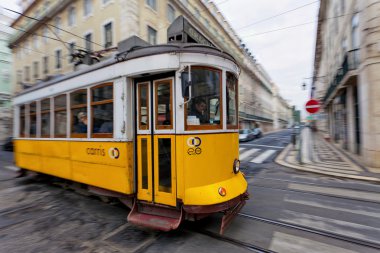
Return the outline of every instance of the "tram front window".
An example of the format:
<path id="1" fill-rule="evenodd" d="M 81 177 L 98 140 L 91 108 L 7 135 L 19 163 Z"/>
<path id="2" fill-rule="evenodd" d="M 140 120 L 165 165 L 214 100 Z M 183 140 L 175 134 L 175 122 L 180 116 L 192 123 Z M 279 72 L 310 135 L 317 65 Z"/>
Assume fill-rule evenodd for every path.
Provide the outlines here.
<path id="1" fill-rule="evenodd" d="M 221 71 L 215 69 L 207 68 L 193 67 L 191 70 L 192 83 L 190 87 L 191 91 L 191 99 L 187 104 L 186 129 L 217 129 L 222 127 L 221 114 L 222 116 L 221 89 Z"/>

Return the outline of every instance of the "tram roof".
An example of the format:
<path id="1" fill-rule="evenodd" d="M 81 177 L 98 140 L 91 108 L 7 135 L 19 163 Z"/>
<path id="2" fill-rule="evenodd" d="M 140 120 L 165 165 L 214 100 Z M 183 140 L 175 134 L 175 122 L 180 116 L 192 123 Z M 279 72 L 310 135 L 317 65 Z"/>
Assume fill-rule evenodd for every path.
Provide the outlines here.
<path id="1" fill-rule="evenodd" d="M 47 81 L 43 81 L 31 87 L 26 89 L 14 96 L 15 97 L 22 95 L 41 88 L 55 84 L 68 79 L 112 65 L 121 62 L 143 57 L 162 54 L 171 53 L 196 53 L 212 55 L 217 56 L 228 59 L 237 64 L 236 60 L 229 54 L 217 48 L 211 46 L 195 43 L 175 43 L 172 42 L 167 44 L 152 45 L 146 46 L 137 46 L 133 47 L 127 51 L 115 53 L 112 58 L 111 58 L 89 66 L 86 68 L 72 72 L 71 73 L 55 77 L 52 79 Z"/>

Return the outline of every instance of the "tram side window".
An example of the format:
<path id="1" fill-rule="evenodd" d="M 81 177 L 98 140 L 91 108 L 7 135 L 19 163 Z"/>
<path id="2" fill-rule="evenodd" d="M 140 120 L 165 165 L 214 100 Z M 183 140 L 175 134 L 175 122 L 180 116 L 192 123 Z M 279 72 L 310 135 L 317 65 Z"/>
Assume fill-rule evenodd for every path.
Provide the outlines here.
<path id="1" fill-rule="evenodd" d="M 87 91 L 86 89 L 83 89 L 75 91 L 70 95 L 71 107 L 71 137 L 79 138 L 83 138 L 87 137 L 88 120 L 87 115 Z"/>
<path id="2" fill-rule="evenodd" d="M 219 70 L 209 68 L 193 67 L 191 70 L 192 79 L 191 92 L 191 98 L 188 104 L 187 102 L 186 119 L 186 130 L 205 129 L 222 129 L 222 95 L 221 88 L 222 84 L 221 79 L 221 71 Z"/>
<path id="3" fill-rule="evenodd" d="M 227 104 L 227 127 L 231 129 L 237 128 L 238 126 L 238 97 L 238 80 L 234 74 L 230 72 L 227 72 L 226 77 L 227 77 L 226 84 Z"/>
<path id="4" fill-rule="evenodd" d="M 21 105 L 20 108 L 20 122 L 19 135 L 20 137 L 24 137 L 25 135 L 25 105 Z"/>
<path id="5" fill-rule="evenodd" d="M 50 98 L 49 98 L 41 101 L 41 137 L 50 137 Z"/>
<path id="6" fill-rule="evenodd" d="M 98 138 L 113 137 L 113 87 L 112 83 L 105 83 L 107 84 L 102 84 L 95 87 L 91 89 L 91 99 L 92 121 L 91 137 Z"/>
<path id="7" fill-rule="evenodd" d="M 34 138 L 32 137 L 36 137 L 36 130 L 37 124 L 36 126 L 37 121 L 36 104 L 36 102 L 32 102 L 29 106 L 30 123 L 29 132 L 29 137 Z"/>
<path id="8" fill-rule="evenodd" d="M 66 137 L 67 125 L 67 119 L 66 98 L 66 94 L 62 95 L 61 95 L 54 98 L 54 137 Z"/>

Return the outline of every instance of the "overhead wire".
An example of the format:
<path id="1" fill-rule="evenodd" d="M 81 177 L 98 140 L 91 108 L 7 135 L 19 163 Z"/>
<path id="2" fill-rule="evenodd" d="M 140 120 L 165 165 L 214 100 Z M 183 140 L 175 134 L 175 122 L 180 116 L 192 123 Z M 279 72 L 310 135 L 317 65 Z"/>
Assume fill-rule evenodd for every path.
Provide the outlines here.
<path id="1" fill-rule="evenodd" d="M 56 41 L 62 42 L 69 45 L 72 44 L 72 43 L 55 38 L 48 36 L 42 35 L 40 34 L 27 31 L 20 28 L 18 28 L 3 24 L 0 23 L 0 25 L 11 28 L 15 30 L 23 32 L 31 35 L 35 35 L 41 37 L 49 39 Z M 81 48 L 85 50 L 86 50 L 86 48 L 78 45 L 75 45 L 75 47 Z"/>
<path id="2" fill-rule="evenodd" d="M 49 56 L 56 57 L 56 55 L 48 54 L 41 51 L 29 48 L 28 48 L 21 46 L 18 45 L 15 47 L 31 51 L 42 54 L 46 56 Z M 63 57 L 58 57 L 63 60 L 67 60 L 67 58 Z M 65 56 L 71 56 L 67 54 L 68 55 L 62 55 Z"/>
<path id="3" fill-rule="evenodd" d="M 309 3 L 292 9 L 285 11 L 269 17 L 259 20 L 247 25 L 241 27 L 236 29 L 236 31 L 242 30 L 260 23 L 270 20 L 283 15 L 294 11 L 308 6 L 319 2 L 320 1 L 316 1 Z"/>
<path id="4" fill-rule="evenodd" d="M 33 20 L 42 22 L 44 25 L 49 26 L 67 33 L 76 37 L 84 40 L 99 46 L 102 48 L 106 48 L 100 44 L 87 39 L 76 34 L 61 28 L 55 25 L 48 23 L 43 22 L 41 21 L 43 20 L 33 17 L 29 16 L 11 9 L 3 7 L 0 7 L 11 12 L 18 14 L 22 16 Z"/>
<path id="5" fill-rule="evenodd" d="M 242 38 L 250 37 L 275 32 L 288 29 L 294 28 L 307 25 L 316 23 L 320 21 L 323 21 L 338 18 L 349 15 L 355 14 L 356 12 L 354 13 L 349 13 L 336 16 L 327 18 L 321 20 L 317 20 L 304 23 L 298 24 L 292 26 L 284 27 L 272 30 L 266 31 L 259 33 L 252 34 L 246 35 L 241 35 Z"/>
<path id="6" fill-rule="evenodd" d="M 271 33 L 288 29 L 294 28 L 311 24 L 318 22 L 318 20 L 314 21 L 312 21 L 300 24 L 293 25 L 293 26 L 284 27 L 272 30 L 246 35 L 240 35 L 240 37 L 244 38 L 261 35 L 269 33 Z M 295 8 L 264 19 L 255 22 L 240 28 L 238 29 L 244 29 L 248 27 L 268 20 L 285 14 L 310 5 L 314 4 L 319 1 L 315 1 Z M 54 40 L 63 42 L 67 44 L 71 44 L 71 43 L 47 36 L 41 35 L 36 33 L 32 33 L 19 28 L 8 26 L 16 30 L 18 30 L 25 33 L 32 34 L 42 37 Z M 95 44 L 100 45 L 96 43 L 91 41 L 74 34 L 63 29 L 59 29 L 74 35 L 80 38 Z M 324 19 L 327 20 L 341 17 L 343 16 L 350 15 L 353 13 L 348 13 L 350 14 L 345 14 L 333 17 L 328 18 Z M 207 11 L 208 10 L 206 7 L 199 12 L 200 13 Z M 20 14 L 21 15 L 28 17 L 32 19 L 38 20 L 40 20 L 26 15 Z M 223 4 L 229 1 L 230 0 L 227 0 L 217 4 L 219 5 Z M 195 9 L 196 7 L 190 2 L 188 3 Z M 85 49 L 87 49 L 78 45 L 75 45 L 76 47 Z M 194 14 L 190 14 L 190 16 L 195 17 L 195 12 Z M 56 28 L 56 26 L 49 24 L 51 26 Z M 161 29 L 166 28 L 166 26 L 162 27 L 161 28 Z M 5 8 L 6 9 L 12 11 L 12 10 Z M 14 12 L 19 13 L 19 12 L 14 11 Z"/>

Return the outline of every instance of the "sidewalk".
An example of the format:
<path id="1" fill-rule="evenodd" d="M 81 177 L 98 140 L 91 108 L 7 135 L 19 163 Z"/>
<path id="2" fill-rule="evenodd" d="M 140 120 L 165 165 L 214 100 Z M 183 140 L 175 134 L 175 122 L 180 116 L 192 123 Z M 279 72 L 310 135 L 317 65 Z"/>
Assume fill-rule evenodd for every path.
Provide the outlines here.
<path id="1" fill-rule="evenodd" d="M 297 144 L 295 147 L 291 144 L 288 145 L 276 159 L 276 163 L 288 167 L 309 172 L 312 172 L 327 175 L 339 177 L 376 182 L 380 183 L 380 173 L 376 173 L 372 172 L 368 169 L 343 153 L 333 145 L 325 140 L 318 134 L 312 132 L 310 128 L 304 128 L 301 133 L 301 142 L 297 137 Z M 301 152 L 298 151 L 301 146 Z"/>

